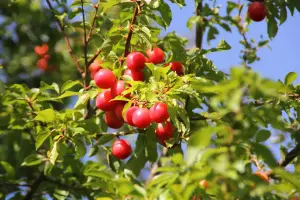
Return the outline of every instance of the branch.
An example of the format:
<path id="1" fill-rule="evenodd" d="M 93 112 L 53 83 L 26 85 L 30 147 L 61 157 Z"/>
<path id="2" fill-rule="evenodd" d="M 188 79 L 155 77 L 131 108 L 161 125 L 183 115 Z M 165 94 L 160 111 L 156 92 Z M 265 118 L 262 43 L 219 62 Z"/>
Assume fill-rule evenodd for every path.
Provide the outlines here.
<path id="1" fill-rule="evenodd" d="M 284 168 L 289 164 L 298 156 L 300 156 L 300 143 L 296 143 L 298 144 L 289 152 L 288 152 L 284 158 L 278 162 L 278 164 L 279 166 Z M 266 174 L 267 175 L 272 177 L 273 175 L 273 171 L 271 170 L 269 171 L 267 171 Z"/>
<path id="2" fill-rule="evenodd" d="M 199 24 L 197 24 L 196 27 L 196 34 L 195 41 L 196 47 L 200 49 L 200 51 L 202 47 L 203 35 L 203 27 Z M 197 1 L 199 2 L 195 2 L 199 4 L 196 7 L 196 16 L 201 16 L 202 8 L 203 10 L 203 5 L 202 0 Z M 185 109 L 187 109 L 189 100 L 190 100 L 190 96 L 188 96 L 185 103 Z M 191 73 L 190 72 L 190 68 L 188 68 L 187 74 Z"/>
<path id="3" fill-rule="evenodd" d="M 166 156 L 168 151 L 168 148 L 164 147 L 162 153 L 160 157 L 152 166 L 150 170 L 150 173 L 148 178 L 146 182 L 146 185 L 148 185 L 155 176 L 159 174 L 157 173 L 156 172 L 157 168 L 161 167 L 161 161 L 160 161 L 162 157 Z"/>
<path id="4" fill-rule="evenodd" d="M 45 179 L 45 177 L 43 173 L 42 173 L 36 181 L 35 181 L 30 190 L 24 198 L 24 200 L 32 200 L 32 198 L 34 194 L 38 189 L 40 185 Z"/>
<path id="5" fill-rule="evenodd" d="M 130 130 L 132 131 L 128 131 L 114 132 L 106 132 L 98 133 L 96 136 L 96 137 L 106 135 L 112 135 L 117 137 L 119 136 L 123 136 L 132 134 L 136 134 L 138 132 L 134 130 Z"/>
<path id="6" fill-rule="evenodd" d="M 95 9 L 95 13 L 93 18 L 91 27 L 87 37 L 87 42 L 88 44 L 91 38 L 92 34 L 92 33 L 94 29 L 95 23 L 97 18 L 97 14 L 99 6 L 99 3 L 98 3 L 92 7 L 96 8 Z"/>
<path id="7" fill-rule="evenodd" d="M 72 48 L 68 37 L 66 33 L 63 25 L 57 17 L 55 17 L 55 19 L 58 25 L 64 36 L 65 41 L 69 50 L 69 52 L 71 56 L 77 67 L 77 69 L 81 75 L 83 72 L 83 71 L 80 66 L 79 63 L 79 62 L 74 53 Z M 50 9 L 54 12 L 54 9 L 50 1 L 51 0 L 46 0 L 47 3 Z"/>
<path id="8" fill-rule="evenodd" d="M 123 57 L 121 61 L 121 66 L 123 65 L 125 57 L 129 54 L 129 50 L 132 36 L 134 27 L 134 24 L 135 22 L 140 9 L 140 5 L 139 2 L 136 2 L 136 6 L 134 10 L 134 13 L 132 17 L 131 22 L 128 29 L 128 35 L 126 39 L 125 49 L 124 52 Z"/>
<path id="9" fill-rule="evenodd" d="M 81 0 L 82 15 L 83 19 L 84 35 L 84 58 L 85 62 L 84 73 L 82 75 L 83 80 L 84 84 L 84 89 L 86 89 L 88 85 L 87 86 L 87 81 L 88 75 L 87 77 L 88 66 L 89 68 L 88 63 L 87 52 L 88 46 L 86 30 L 85 17 L 84 7 L 84 3 L 83 0 Z"/>
<path id="10" fill-rule="evenodd" d="M 90 66 L 92 64 L 102 51 L 101 47 L 99 50 L 98 48 L 98 50 L 95 54 L 88 62 L 88 66 Z"/>

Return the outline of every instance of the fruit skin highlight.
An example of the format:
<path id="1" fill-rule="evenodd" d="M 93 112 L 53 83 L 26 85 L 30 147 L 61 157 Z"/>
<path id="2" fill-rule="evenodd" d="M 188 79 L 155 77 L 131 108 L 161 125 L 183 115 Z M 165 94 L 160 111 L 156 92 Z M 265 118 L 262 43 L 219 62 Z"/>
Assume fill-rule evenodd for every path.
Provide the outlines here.
<path id="1" fill-rule="evenodd" d="M 154 64 L 159 64 L 164 62 L 165 57 L 164 53 L 160 48 L 156 47 L 157 48 L 153 48 L 152 50 L 150 49 L 146 51 L 147 56 L 149 57 L 149 61 Z"/>
<path id="2" fill-rule="evenodd" d="M 133 71 L 140 71 L 145 67 L 146 59 L 144 55 L 142 53 L 138 52 L 133 52 L 129 54 L 126 59 L 126 64 L 128 68 L 129 69 Z"/>
<path id="3" fill-rule="evenodd" d="M 146 128 L 150 125 L 152 121 L 149 115 L 149 110 L 145 108 L 140 108 L 135 111 L 134 112 L 132 116 L 132 121 L 135 127 L 139 128 L 143 129 L 141 128 Z"/>
<path id="4" fill-rule="evenodd" d="M 168 109 L 168 105 L 162 102 L 158 102 L 156 103 L 150 108 L 150 112 L 149 112 L 151 120 L 152 120 L 157 123 L 162 123 L 166 121 L 169 117 Z"/>
<path id="5" fill-rule="evenodd" d="M 95 74 L 94 79 L 95 83 L 98 87 L 102 89 L 106 89 L 111 88 L 116 81 L 116 78 L 114 74 L 111 70 L 107 69 L 101 69 Z"/>
<path id="6" fill-rule="evenodd" d="M 254 21 L 259 22 L 263 20 L 266 16 L 267 13 L 266 8 L 263 2 L 259 2 L 255 1 L 256 2 L 253 2 L 249 5 L 248 10 L 248 17 Z"/>
<path id="7" fill-rule="evenodd" d="M 125 159 L 130 156 L 131 152 L 132 154 L 132 149 L 130 143 L 126 140 L 122 139 L 118 139 L 120 140 L 115 141 L 112 147 L 112 152 L 113 156 L 119 159 Z"/>
<path id="8" fill-rule="evenodd" d="M 114 110 L 117 105 L 118 102 L 116 101 L 109 101 L 114 98 L 111 96 L 111 92 L 110 89 L 106 89 L 108 90 L 105 90 L 98 95 L 96 99 L 96 107 L 101 110 L 107 112 L 107 111 L 111 111 Z"/>

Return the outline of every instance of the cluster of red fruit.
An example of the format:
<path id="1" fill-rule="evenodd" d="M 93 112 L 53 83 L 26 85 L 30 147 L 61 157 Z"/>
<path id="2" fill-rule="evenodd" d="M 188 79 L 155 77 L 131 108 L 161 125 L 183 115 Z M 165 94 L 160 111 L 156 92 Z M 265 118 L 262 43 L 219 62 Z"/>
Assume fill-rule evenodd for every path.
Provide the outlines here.
<path id="1" fill-rule="evenodd" d="M 254 1 L 249 5 L 248 10 L 248 17 L 254 21 L 258 22 L 263 20 L 266 16 L 267 13 L 266 8 L 264 2 L 258 1 Z"/>
<path id="2" fill-rule="evenodd" d="M 43 71 L 47 70 L 48 66 L 48 62 L 51 57 L 48 53 L 49 48 L 48 45 L 49 44 L 44 44 L 40 46 L 36 46 L 34 49 L 35 53 L 39 56 L 40 56 L 40 58 L 37 62 L 36 64 L 38 68 L 42 69 Z"/>
<path id="3" fill-rule="evenodd" d="M 142 129 L 149 127 L 153 121 L 158 124 L 155 132 L 156 136 L 163 146 L 165 145 L 165 141 L 169 139 L 173 136 L 173 126 L 168 120 L 169 116 L 167 103 L 161 102 L 157 102 L 149 109 L 143 105 L 139 106 L 135 103 L 127 110 L 123 118 L 123 111 L 126 101 L 117 100 L 111 101 L 111 100 L 120 95 L 130 99 L 131 94 L 123 94 L 123 92 L 131 86 L 126 84 L 123 80 L 117 80 L 114 74 L 111 70 L 102 68 L 100 67 L 101 62 L 97 61 L 89 67 L 90 72 L 96 84 L 99 88 L 104 89 L 96 98 L 96 107 L 105 112 L 104 119 L 108 127 L 115 129 L 121 128 L 125 122 L 131 126 Z M 149 58 L 146 58 L 141 52 L 132 52 L 127 56 L 126 61 L 127 68 L 123 74 L 131 77 L 135 81 L 144 81 L 144 75 L 143 70 L 147 63 L 159 64 L 164 62 L 165 58 L 164 52 L 159 48 L 154 48 L 146 52 Z M 125 140 L 121 139 L 116 141 L 113 145 L 112 152 L 115 157 L 119 159 L 126 159 L 132 152 L 130 144 Z M 171 62 L 165 66 L 171 66 L 170 69 L 174 71 L 179 75 L 183 75 L 183 65 L 179 62 Z"/>

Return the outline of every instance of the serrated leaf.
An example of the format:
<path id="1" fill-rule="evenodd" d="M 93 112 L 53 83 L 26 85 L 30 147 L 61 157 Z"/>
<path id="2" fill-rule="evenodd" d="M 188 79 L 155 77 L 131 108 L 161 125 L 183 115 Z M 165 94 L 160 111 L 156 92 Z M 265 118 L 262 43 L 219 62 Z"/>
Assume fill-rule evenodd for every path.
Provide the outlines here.
<path id="1" fill-rule="evenodd" d="M 49 161 L 52 162 L 50 163 L 54 165 L 59 155 L 58 148 L 60 147 L 58 147 L 59 145 L 57 140 L 55 143 L 54 141 L 53 147 L 50 153 L 50 156 Z"/>
<path id="2" fill-rule="evenodd" d="M 285 78 L 284 83 L 285 85 L 289 85 L 293 83 L 297 78 L 297 76 L 298 76 L 296 72 L 291 72 L 287 74 Z"/>
<path id="3" fill-rule="evenodd" d="M 87 94 L 83 94 L 80 96 L 79 97 L 75 105 L 74 104 L 74 109 L 78 109 L 85 108 L 86 105 L 89 100 L 90 96 L 89 98 L 89 93 L 85 93 Z"/>
<path id="4" fill-rule="evenodd" d="M 61 95 L 55 98 L 57 99 L 61 99 L 66 98 L 71 96 L 75 96 L 81 94 L 79 92 L 67 91 L 65 92 Z"/>
<path id="5" fill-rule="evenodd" d="M 51 134 L 52 133 L 45 132 L 41 132 L 37 135 L 35 145 L 36 150 L 38 150 L 38 149 L 45 141 Z"/>
<path id="6" fill-rule="evenodd" d="M 32 154 L 25 158 L 24 162 L 20 165 L 23 166 L 32 166 L 41 164 L 44 160 L 44 157 L 42 155 L 36 154 Z"/>
<path id="7" fill-rule="evenodd" d="M 67 81 L 62 85 L 61 90 L 62 93 L 66 91 L 67 90 L 68 90 L 76 85 L 78 85 L 82 83 L 78 80 L 75 81 L 69 80 Z"/>
<path id="8" fill-rule="evenodd" d="M 44 110 L 40 111 L 37 112 L 37 116 L 33 119 L 35 120 L 45 122 L 53 122 L 55 119 L 55 112 L 54 110 L 49 108 L 49 109 Z"/>

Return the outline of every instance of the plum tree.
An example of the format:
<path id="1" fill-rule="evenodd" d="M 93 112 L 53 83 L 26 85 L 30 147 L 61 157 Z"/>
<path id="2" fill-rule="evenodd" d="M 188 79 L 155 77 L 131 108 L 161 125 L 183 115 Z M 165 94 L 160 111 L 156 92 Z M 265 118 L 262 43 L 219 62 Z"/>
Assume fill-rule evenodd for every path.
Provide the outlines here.
<path id="1" fill-rule="evenodd" d="M 183 13 L 171 12 L 178 5 L 181 9 L 192 2 L 183 0 L 164 1 L 160 0 L 111 0 L 39 1 L 29 0 L 25 1 L 5 1 L 0 3 L 0 32 L 4 34 L 0 39 L 1 52 L 0 111 L 0 199 L 23 199 L 27 200 L 44 199 L 174 199 L 179 200 L 202 199 L 222 200 L 241 199 L 254 200 L 263 199 L 274 200 L 299 198 L 300 162 L 299 125 L 300 107 L 300 86 L 294 83 L 297 79 L 297 72 L 288 72 L 284 79 L 276 81 L 261 76 L 250 67 L 260 60 L 258 50 L 270 45 L 284 23 L 300 10 L 300 4 L 295 1 L 247 1 L 195 0 L 194 9 L 186 24 L 196 38 L 191 40 L 169 31 L 173 17 Z M 226 73 L 219 70 L 210 54 L 242 49 L 236 59 L 241 59 L 240 66 L 233 67 Z M 264 37 L 254 38 L 248 30 L 264 20 L 260 25 L 267 28 L 256 30 Z M 241 35 L 228 40 L 239 47 L 228 44 L 225 32 L 230 32 Z M 174 21 L 178 27 L 181 22 Z"/>

